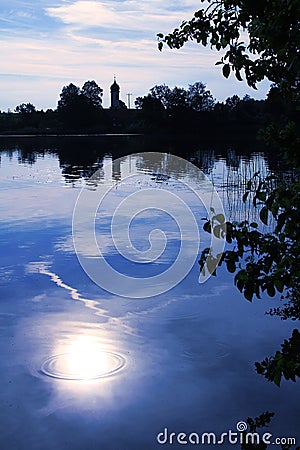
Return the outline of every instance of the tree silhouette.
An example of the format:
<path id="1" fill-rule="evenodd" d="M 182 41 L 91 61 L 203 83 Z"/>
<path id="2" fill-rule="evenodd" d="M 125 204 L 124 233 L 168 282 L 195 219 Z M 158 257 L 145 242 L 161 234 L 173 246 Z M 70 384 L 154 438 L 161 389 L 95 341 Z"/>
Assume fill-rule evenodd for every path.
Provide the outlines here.
<path id="1" fill-rule="evenodd" d="M 155 86 L 150 89 L 148 96 L 160 102 L 166 110 L 170 111 L 175 110 L 185 110 L 190 109 L 196 111 L 210 111 L 213 109 L 215 102 L 213 97 L 209 90 L 207 90 L 205 84 L 198 81 L 188 87 L 188 89 L 176 86 L 173 89 L 164 84 Z M 136 102 L 136 107 L 141 108 L 143 102 L 146 97 L 139 97 Z"/>
<path id="2" fill-rule="evenodd" d="M 102 98 L 103 90 L 99 87 L 95 81 L 86 81 L 81 89 L 72 83 L 63 87 L 60 95 L 60 99 L 58 102 L 57 110 L 60 115 L 62 123 L 68 129 L 73 130 L 84 129 L 99 124 L 102 120 L 102 114 L 100 115 L 102 108 Z"/>
<path id="3" fill-rule="evenodd" d="M 15 107 L 15 112 L 19 114 L 31 114 L 35 112 L 36 112 L 36 110 L 35 106 L 31 103 L 23 103 Z"/>
<path id="4" fill-rule="evenodd" d="M 88 99 L 92 106 L 96 107 L 97 108 L 102 108 L 102 102 L 103 90 L 94 80 L 92 81 L 86 81 L 83 86 L 81 90 L 81 94 Z"/>
<path id="5" fill-rule="evenodd" d="M 188 103 L 190 108 L 196 111 L 210 111 L 214 109 L 215 101 L 210 91 L 206 89 L 206 85 L 201 82 L 195 82 L 194 84 L 190 85 L 188 91 Z"/>
<path id="6" fill-rule="evenodd" d="M 68 85 L 63 87 L 60 96 L 60 101 L 59 99 L 57 108 L 59 112 L 60 111 L 66 108 L 70 108 L 71 107 L 78 102 L 78 100 L 80 96 L 80 88 L 72 83 Z"/>
<path id="7" fill-rule="evenodd" d="M 161 101 L 162 105 L 166 108 L 168 108 L 169 103 L 169 99 L 171 91 L 171 90 L 167 85 L 163 84 L 164 85 L 157 85 L 150 89 L 150 93 L 151 97 L 155 98 Z"/>

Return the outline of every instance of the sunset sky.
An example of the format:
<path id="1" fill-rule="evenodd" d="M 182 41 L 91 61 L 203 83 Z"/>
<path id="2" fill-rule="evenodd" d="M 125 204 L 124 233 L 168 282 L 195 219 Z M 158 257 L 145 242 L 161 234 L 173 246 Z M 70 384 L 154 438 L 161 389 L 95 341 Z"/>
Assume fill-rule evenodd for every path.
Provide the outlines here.
<path id="1" fill-rule="evenodd" d="M 191 18 L 193 14 L 201 5 L 199 0 L 162 1 L 158 0 L 112 0 L 108 1 L 86 0 L 0 0 L 1 41 L 0 46 L 1 67 L 0 72 L 0 110 L 5 111 L 23 102 L 31 102 L 39 109 L 55 108 L 62 88 L 71 82 L 81 87 L 86 80 L 95 80 L 104 90 L 103 103 L 104 107 L 109 107 L 109 88 L 115 73 L 121 88 L 121 99 L 127 103 L 127 93 L 132 93 L 132 105 L 136 96 L 146 95 L 149 89 L 157 84 L 186 87 L 196 81 L 203 81 L 217 99 L 221 101 L 236 93 L 241 96 L 248 94 L 255 98 L 264 98 L 270 86 L 267 82 L 261 83 L 257 92 L 250 88 L 243 82 L 238 82 L 232 76 L 228 81 L 222 77 L 220 66 L 214 65 L 219 55 L 207 48 L 191 43 L 179 51 L 166 49 L 161 54 L 157 48 L 156 34 L 160 32 L 167 33 L 180 24 L 182 20 Z"/>

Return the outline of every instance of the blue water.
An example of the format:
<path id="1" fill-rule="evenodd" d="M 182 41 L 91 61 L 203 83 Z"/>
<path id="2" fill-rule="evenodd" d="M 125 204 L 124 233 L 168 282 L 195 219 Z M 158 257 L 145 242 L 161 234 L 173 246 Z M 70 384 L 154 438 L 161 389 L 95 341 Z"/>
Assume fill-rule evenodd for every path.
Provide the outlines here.
<path id="1" fill-rule="evenodd" d="M 299 446 L 299 384 L 283 381 L 280 389 L 255 373 L 254 363 L 275 352 L 294 327 L 293 323 L 280 321 L 263 313 L 280 302 L 278 298 L 246 301 L 233 285 L 233 278 L 223 269 L 203 284 L 198 283 L 199 267 L 196 261 L 187 277 L 172 289 L 158 296 L 146 298 L 121 297 L 110 293 L 95 284 L 82 269 L 74 250 L 72 238 L 72 216 L 75 204 L 87 177 L 110 162 L 117 143 L 85 157 L 84 140 L 76 145 L 83 148 L 80 156 L 65 154 L 59 149 L 60 142 L 12 141 L 2 144 L 0 176 L 1 197 L 0 204 L 1 271 L 0 276 L 0 316 L 1 338 L 0 345 L 1 417 L 0 450 L 95 450 L 150 450 L 162 447 L 183 448 L 180 444 L 158 444 L 156 436 L 166 428 L 172 433 L 213 432 L 218 435 L 229 430 L 236 431 L 236 423 L 268 411 L 274 411 L 275 415 L 267 430 L 275 437 L 297 437 Z M 130 163 L 128 155 L 113 176 L 118 187 L 107 201 L 105 220 L 97 225 L 100 238 L 105 244 L 104 256 L 118 269 L 138 277 L 153 276 L 173 258 L 179 249 L 178 227 L 170 217 L 142 214 L 133 226 L 132 241 L 143 251 L 148 247 L 146 238 L 153 227 L 164 226 L 169 240 L 164 257 L 155 264 L 129 263 L 115 251 L 109 238 L 109 212 L 117 197 L 126 199 L 128 186 L 119 182 L 123 167 Z M 233 171 L 225 156 L 211 151 L 202 154 L 203 160 L 211 163 L 202 167 L 217 188 L 230 219 L 256 215 L 256 211 L 243 210 L 240 198 L 244 178 L 258 166 L 263 170 L 268 171 L 268 162 L 264 155 L 241 156 Z M 148 182 L 153 169 L 145 162 L 138 168 L 141 179 Z M 201 230 L 201 207 L 193 205 Z M 177 181 L 173 186 L 170 179 L 168 189 L 178 191 Z M 201 231 L 202 246 L 209 238 Z M 193 179 L 192 172 L 181 176 Z M 233 448 L 230 444 L 223 444 L 223 448 Z"/>

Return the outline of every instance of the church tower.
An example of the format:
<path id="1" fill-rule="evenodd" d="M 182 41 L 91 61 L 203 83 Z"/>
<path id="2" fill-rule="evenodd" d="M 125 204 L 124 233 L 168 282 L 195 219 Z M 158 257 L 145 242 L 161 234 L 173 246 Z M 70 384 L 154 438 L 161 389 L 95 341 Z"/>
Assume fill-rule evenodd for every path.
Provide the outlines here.
<path id="1" fill-rule="evenodd" d="M 114 75 L 114 81 L 110 88 L 111 96 L 111 104 L 110 108 L 113 109 L 119 109 L 120 107 L 120 101 L 119 96 L 120 92 L 120 88 L 116 81 L 116 77 Z"/>

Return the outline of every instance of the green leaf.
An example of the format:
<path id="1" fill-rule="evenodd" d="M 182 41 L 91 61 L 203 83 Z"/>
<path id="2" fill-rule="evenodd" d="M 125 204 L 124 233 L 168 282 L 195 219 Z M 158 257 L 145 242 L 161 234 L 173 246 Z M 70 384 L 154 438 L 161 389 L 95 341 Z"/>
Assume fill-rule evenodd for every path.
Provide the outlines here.
<path id="1" fill-rule="evenodd" d="M 259 192 L 258 191 L 256 195 L 259 200 L 264 201 L 266 200 L 266 192 L 262 191 Z"/>
<path id="2" fill-rule="evenodd" d="M 240 71 L 238 70 L 236 70 L 235 74 L 237 79 L 240 81 L 243 81 L 242 76 L 241 78 Z"/>
<path id="3" fill-rule="evenodd" d="M 211 275 L 214 275 L 216 270 L 217 263 L 215 259 L 213 257 L 209 256 L 208 256 L 206 260 L 206 265 L 208 270 Z"/>
<path id="4" fill-rule="evenodd" d="M 203 225 L 203 230 L 209 233 L 211 233 L 211 224 L 209 221 L 207 222 Z"/>
<path id="5" fill-rule="evenodd" d="M 228 260 L 226 264 L 227 264 L 227 269 L 230 273 L 234 273 L 236 269 L 236 266 L 234 261 L 230 260 Z"/>
<path id="6" fill-rule="evenodd" d="M 275 279 L 274 283 L 277 290 L 281 293 L 282 293 L 284 288 L 284 284 L 282 280 L 283 279 Z"/>
<path id="7" fill-rule="evenodd" d="M 242 280 L 238 279 L 236 283 L 236 285 L 240 292 L 242 292 L 242 291 L 244 287 L 244 282 Z"/>
<path id="8" fill-rule="evenodd" d="M 268 224 L 268 209 L 265 207 L 264 206 L 260 212 L 260 218 L 262 222 L 266 225 Z"/>
<path id="9" fill-rule="evenodd" d="M 245 203 L 247 199 L 250 192 L 248 191 L 246 192 L 245 192 L 242 198 L 242 201 Z"/>
<path id="10" fill-rule="evenodd" d="M 281 231 L 285 223 L 286 219 L 286 215 L 287 214 L 283 213 L 279 215 L 277 221 L 277 228 L 280 232 Z"/>
<path id="11" fill-rule="evenodd" d="M 216 237 L 219 239 L 220 239 L 221 226 L 220 225 L 216 225 L 213 229 L 213 233 L 215 236 Z"/>
<path id="12" fill-rule="evenodd" d="M 159 51 L 161 51 L 163 47 L 163 43 L 161 41 L 160 43 L 159 41 L 158 46 Z"/>
<path id="13" fill-rule="evenodd" d="M 276 202 L 275 202 L 272 204 L 271 211 L 274 217 L 276 217 L 278 213 L 279 207 L 278 203 Z"/>
<path id="14" fill-rule="evenodd" d="M 218 214 L 213 218 L 216 219 L 219 223 L 223 224 L 225 221 L 225 216 L 222 214 Z"/>
<path id="15" fill-rule="evenodd" d="M 230 66 L 229 64 L 225 64 L 223 67 L 222 71 L 225 78 L 228 78 L 230 74 Z"/>
<path id="16" fill-rule="evenodd" d="M 274 374 L 273 380 L 275 384 L 279 387 L 280 387 L 281 380 L 282 376 L 282 373 L 280 369 L 279 370 L 278 368 Z"/>
<path id="17" fill-rule="evenodd" d="M 252 302 L 252 297 L 253 299 L 254 292 L 247 289 L 247 290 L 244 291 L 244 296 L 248 301 Z"/>
<path id="18" fill-rule="evenodd" d="M 267 292 L 270 297 L 274 297 L 276 292 L 275 291 L 274 285 L 275 284 L 272 283 L 268 284 L 267 288 Z"/>

